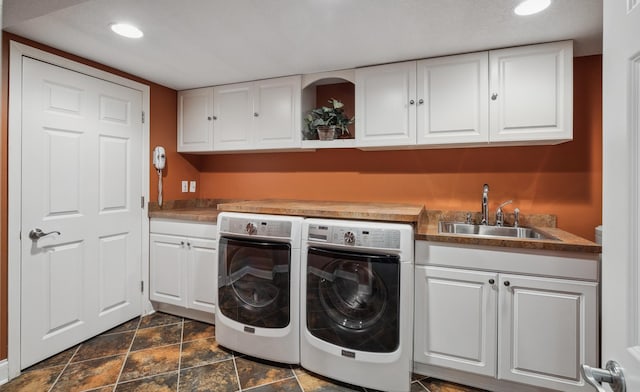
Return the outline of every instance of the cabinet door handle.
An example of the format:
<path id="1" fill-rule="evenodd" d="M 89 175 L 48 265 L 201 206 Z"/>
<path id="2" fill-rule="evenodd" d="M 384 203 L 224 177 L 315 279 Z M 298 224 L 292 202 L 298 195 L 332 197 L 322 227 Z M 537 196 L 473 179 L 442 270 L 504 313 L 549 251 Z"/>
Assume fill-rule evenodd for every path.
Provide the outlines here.
<path id="1" fill-rule="evenodd" d="M 493 285 L 495 282 L 495 280 L 493 279 L 489 279 L 488 282 L 489 284 Z"/>
<path id="2" fill-rule="evenodd" d="M 419 99 L 418 103 L 420 104 L 424 104 L 424 99 Z"/>
<path id="3" fill-rule="evenodd" d="M 497 93 L 493 93 L 491 96 L 491 100 L 495 100 L 493 101 L 497 100 L 498 95 Z"/>
<path id="4" fill-rule="evenodd" d="M 509 281 L 505 281 L 504 284 L 504 286 L 509 287 L 510 286 L 510 282 Z"/>
<path id="5" fill-rule="evenodd" d="M 258 117 L 259 115 L 259 113 L 258 112 L 254 112 L 254 117 Z"/>
<path id="6" fill-rule="evenodd" d="M 415 102 L 413 99 L 409 101 L 410 105 L 414 105 L 415 103 Z"/>

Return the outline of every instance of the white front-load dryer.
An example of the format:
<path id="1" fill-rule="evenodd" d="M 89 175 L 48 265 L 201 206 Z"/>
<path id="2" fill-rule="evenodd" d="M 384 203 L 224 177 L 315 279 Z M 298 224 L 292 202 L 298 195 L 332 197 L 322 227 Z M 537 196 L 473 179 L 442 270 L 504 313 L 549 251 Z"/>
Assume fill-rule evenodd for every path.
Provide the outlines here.
<path id="1" fill-rule="evenodd" d="M 412 366 L 413 307 L 413 227 L 405 224 L 313 219 L 308 219 L 303 222 L 301 257 L 301 365 L 310 371 L 348 383 L 386 391 L 409 392 Z"/>
<path id="2" fill-rule="evenodd" d="M 300 239 L 302 218 L 298 217 L 223 212 L 218 217 L 218 268 L 217 311 L 215 317 L 217 343 L 238 352 L 259 358 L 285 363 L 299 364 L 299 286 L 300 264 Z"/>

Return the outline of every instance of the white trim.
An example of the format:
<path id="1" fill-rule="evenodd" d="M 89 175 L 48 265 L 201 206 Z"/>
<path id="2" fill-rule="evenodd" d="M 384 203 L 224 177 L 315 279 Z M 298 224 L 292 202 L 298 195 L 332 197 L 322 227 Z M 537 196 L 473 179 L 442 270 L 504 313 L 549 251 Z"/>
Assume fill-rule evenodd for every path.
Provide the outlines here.
<path id="1" fill-rule="evenodd" d="M 150 133 L 149 123 L 150 103 L 150 86 L 97 69 L 14 41 L 10 41 L 10 56 L 9 60 L 10 74 L 9 82 L 8 173 L 8 296 L 8 378 L 14 378 L 20 374 L 20 297 L 21 289 L 20 284 L 21 242 L 20 238 L 21 224 L 21 148 L 22 56 L 29 57 L 140 91 L 142 95 L 142 108 L 147 117 L 142 125 L 142 174 L 141 179 L 143 186 L 142 193 L 146 200 L 142 216 L 141 257 L 141 271 L 145 289 L 142 297 L 140 313 L 144 314 L 154 311 L 148 297 L 148 285 L 149 251 L 148 247 L 149 237 L 148 201 L 149 197 L 149 155 Z M 0 378 L 2 375 L 2 365 L 0 361 Z"/>
<path id="2" fill-rule="evenodd" d="M 8 382 L 8 378 L 9 370 L 8 360 L 5 359 L 0 361 L 0 385 L 4 384 Z"/>

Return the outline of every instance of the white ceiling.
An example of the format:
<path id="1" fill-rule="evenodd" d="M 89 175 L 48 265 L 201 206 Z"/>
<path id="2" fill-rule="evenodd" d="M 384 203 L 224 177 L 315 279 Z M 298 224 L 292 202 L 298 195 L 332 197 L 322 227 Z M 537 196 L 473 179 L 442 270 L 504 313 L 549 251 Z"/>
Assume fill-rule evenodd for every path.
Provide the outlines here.
<path id="1" fill-rule="evenodd" d="M 602 0 L 554 0 L 550 8 L 537 15 L 526 17 L 515 16 L 512 9 L 521 0 L 4 0 L 3 27 L 10 32 L 119 69 L 177 90 L 288 75 L 309 73 L 557 40 L 574 39 L 574 56 L 602 53 Z M 146 35 L 140 40 L 131 40 L 111 34 L 109 24 L 126 20 L 140 27 Z"/>

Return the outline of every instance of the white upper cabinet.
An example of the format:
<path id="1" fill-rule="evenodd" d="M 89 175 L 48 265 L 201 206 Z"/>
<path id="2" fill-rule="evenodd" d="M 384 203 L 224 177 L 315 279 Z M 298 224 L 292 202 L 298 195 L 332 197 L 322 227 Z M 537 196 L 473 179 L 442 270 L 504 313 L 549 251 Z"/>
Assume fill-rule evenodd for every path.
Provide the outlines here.
<path id="1" fill-rule="evenodd" d="M 213 88 L 208 87 L 182 91 L 178 92 L 178 99 L 177 152 L 204 152 L 213 150 Z"/>
<path id="2" fill-rule="evenodd" d="M 300 106 L 301 94 L 301 76 L 296 76 L 214 87 L 214 116 L 215 120 L 214 139 L 214 151 L 226 151 L 299 148 L 301 144 L 300 128 L 301 124 Z"/>
<path id="3" fill-rule="evenodd" d="M 252 143 L 251 130 L 252 126 L 253 106 L 253 82 L 219 86 L 214 87 L 214 107 L 215 119 L 214 142 L 214 150 L 219 151 L 248 149 Z"/>
<path id="4" fill-rule="evenodd" d="M 363 147 L 410 146 L 416 144 L 416 61 L 400 63 L 356 69 L 355 74 L 355 117 L 358 124 L 358 130 L 356 134 L 356 146 Z"/>
<path id="5" fill-rule="evenodd" d="M 573 52 L 571 40 L 548 44 L 532 45 L 491 51 L 489 56 L 490 70 L 490 142 L 516 142 L 523 141 L 534 143 L 554 144 L 573 139 L 573 106 Z"/>
<path id="6" fill-rule="evenodd" d="M 417 145 L 438 145 L 476 143 L 488 143 L 489 126 L 488 75 L 488 51 L 468 54 L 422 60 L 417 62 Z"/>

